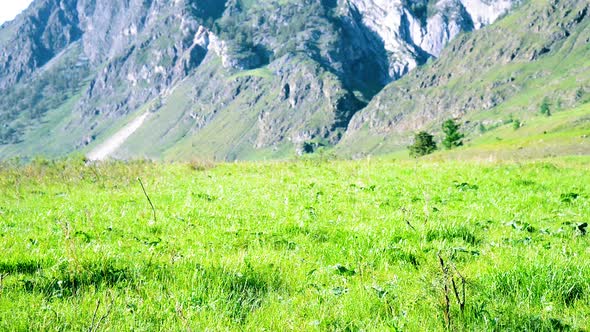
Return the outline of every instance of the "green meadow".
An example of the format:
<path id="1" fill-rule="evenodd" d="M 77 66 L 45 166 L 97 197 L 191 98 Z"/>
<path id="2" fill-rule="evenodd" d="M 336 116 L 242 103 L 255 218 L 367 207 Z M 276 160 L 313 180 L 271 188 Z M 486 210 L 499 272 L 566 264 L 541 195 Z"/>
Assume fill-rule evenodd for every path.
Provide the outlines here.
<path id="1" fill-rule="evenodd" d="M 231 163 L 213 164 L 202 162 L 168 164 L 144 162 L 85 164 L 80 158 L 53 162 L 38 160 L 26 165 L 8 162 L 0 165 L 0 330 L 5 331 L 504 331 L 587 331 L 590 327 L 590 217 L 590 157 L 564 157 L 525 161 L 407 161 L 384 157 L 354 161 L 306 160 L 287 162 Z"/>

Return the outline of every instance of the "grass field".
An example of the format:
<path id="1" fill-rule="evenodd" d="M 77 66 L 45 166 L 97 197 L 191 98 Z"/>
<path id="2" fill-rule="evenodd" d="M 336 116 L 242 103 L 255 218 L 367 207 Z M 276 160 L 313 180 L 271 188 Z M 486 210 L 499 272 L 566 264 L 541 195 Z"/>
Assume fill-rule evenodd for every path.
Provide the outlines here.
<path id="1" fill-rule="evenodd" d="M 38 161 L 26 166 L 0 163 L 0 331 L 46 330 L 127 331 L 215 330 L 296 331 L 432 331 L 449 329 L 461 331 L 587 331 L 590 327 L 590 238 L 586 233 L 590 215 L 590 157 L 565 157 L 533 161 L 511 162 L 396 161 L 387 159 L 351 161 L 306 161 L 273 163 L 193 164 L 113 163 L 85 166 L 81 160 L 58 162 Z M 138 179 L 156 208 L 153 212 Z"/>

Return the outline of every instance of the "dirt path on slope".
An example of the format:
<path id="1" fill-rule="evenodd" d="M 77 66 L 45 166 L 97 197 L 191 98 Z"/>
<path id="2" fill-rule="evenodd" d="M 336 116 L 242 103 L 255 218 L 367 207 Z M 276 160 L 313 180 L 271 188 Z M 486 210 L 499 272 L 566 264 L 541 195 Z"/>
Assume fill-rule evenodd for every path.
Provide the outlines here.
<path id="1" fill-rule="evenodd" d="M 128 124 L 103 143 L 93 150 L 87 155 L 87 158 L 92 161 L 101 161 L 106 159 L 114 152 L 135 132 L 141 127 L 149 115 L 149 112 L 146 112 Z"/>

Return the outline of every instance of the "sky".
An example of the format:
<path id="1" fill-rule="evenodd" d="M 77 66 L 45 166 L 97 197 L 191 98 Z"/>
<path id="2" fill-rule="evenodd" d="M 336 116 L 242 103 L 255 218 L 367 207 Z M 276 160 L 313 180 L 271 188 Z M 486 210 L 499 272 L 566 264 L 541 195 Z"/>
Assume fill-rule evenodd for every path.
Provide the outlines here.
<path id="1" fill-rule="evenodd" d="M 0 0 L 0 25 L 6 21 L 14 19 L 16 16 L 18 14 L 28 7 L 32 0 Z"/>

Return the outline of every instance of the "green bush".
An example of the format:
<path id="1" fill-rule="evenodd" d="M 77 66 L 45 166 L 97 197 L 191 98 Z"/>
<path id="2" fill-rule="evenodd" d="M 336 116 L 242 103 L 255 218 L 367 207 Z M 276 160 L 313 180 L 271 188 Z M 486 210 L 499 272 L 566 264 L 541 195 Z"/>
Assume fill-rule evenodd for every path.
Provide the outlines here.
<path id="1" fill-rule="evenodd" d="M 514 120 L 513 123 L 513 128 L 514 130 L 518 130 L 521 126 L 521 121 L 517 119 L 518 120 Z"/>
<path id="2" fill-rule="evenodd" d="M 431 153 L 437 150 L 437 146 L 434 140 L 434 136 L 426 132 L 422 131 L 415 135 L 414 144 L 408 147 L 411 157 L 418 157 L 426 155 Z"/>

